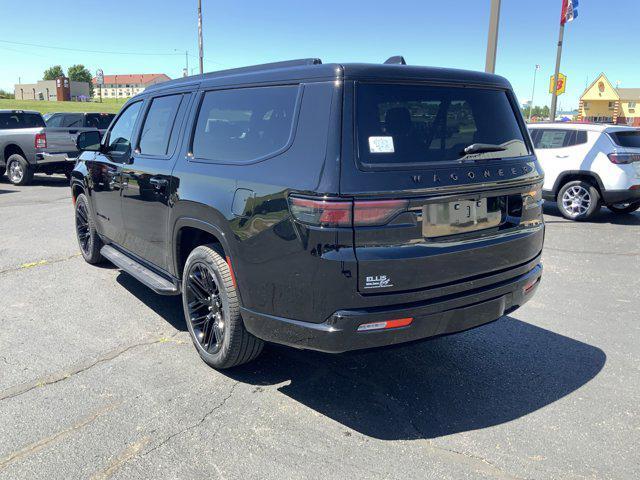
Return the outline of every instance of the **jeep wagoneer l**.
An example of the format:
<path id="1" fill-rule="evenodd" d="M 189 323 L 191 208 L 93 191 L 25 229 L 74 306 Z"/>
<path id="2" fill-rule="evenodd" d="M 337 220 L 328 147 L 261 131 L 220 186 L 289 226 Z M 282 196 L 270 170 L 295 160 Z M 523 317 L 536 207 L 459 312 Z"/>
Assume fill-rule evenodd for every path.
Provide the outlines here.
<path id="1" fill-rule="evenodd" d="M 214 368 L 226 368 L 252 360 L 259 354 L 265 341 L 334 353 L 411 341 L 467 330 L 493 321 L 529 301 L 542 275 L 540 260 L 544 234 L 541 193 L 542 174 L 510 84 L 503 77 L 470 71 L 408 66 L 400 56 L 382 64 L 323 64 L 317 59 L 290 61 L 211 73 L 154 85 L 128 101 L 101 140 L 96 132 L 84 132 L 77 141 L 83 151 L 72 176 L 77 236 L 84 259 L 93 264 L 107 259 L 160 294 L 182 296 L 186 324 L 200 356 Z"/>

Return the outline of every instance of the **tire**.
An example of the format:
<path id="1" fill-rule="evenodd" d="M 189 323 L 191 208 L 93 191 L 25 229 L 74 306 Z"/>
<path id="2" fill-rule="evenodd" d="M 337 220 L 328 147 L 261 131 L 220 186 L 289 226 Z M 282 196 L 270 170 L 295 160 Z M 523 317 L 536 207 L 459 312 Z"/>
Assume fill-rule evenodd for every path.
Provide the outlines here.
<path id="1" fill-rule="evenodd" d="M 598 212 L 601 206 L 601 199 L 597 188 L 591 184 L 583 181 L 576 180 L 570 181 L 563 185 L 557 195 L 557 205 L 564 218 L 575 221 L 584 221 L 592 218 L 595 213 Z"/>
<path id="2" fill-rule="evenodd" d="M 10 182 L 15 185 L 27 185 L 33 180 L 34 171 L 24 157 L 19 154 L 12 154 L 7 160 L 7 175 Z"/>
<path id="3" fill-rule="evenodd" d="M 103 262 L 104 258 L 100 252 L 103 244 L 98 235 L 95 227 L 95 223 L 90 210 L 88 200 L 85 194 L 81 192 L 76 199 L 75 206 L 75 217 L 76 235 L 82 256 L 88 264 L 98 264 Z"/>
<path id="4" fill-rule="evenodd" d="M 245 328 L 241 317 L 237 291 L 227 262 L 215 249 L 215 245 L 203 245 L 195 248 L 188 257 L 183 272 L 183 290 L 182 295 L 185 318 L 192 341 L 202 359 L 210 366 L 216 369 L 225 369 L 246 363 L 256 358 L 261 352 L 264 345 L 263 341 L 249 333 Z"/>
<path id="5" fill-rule="evenodd" d="M 612 212 L 616 214 L 627 214 L 632 213 L 640 208 L 640 202 L 633 202 L 635 203 L 623 204 L 617 204 L 607 205 L 607 208 Z"/>

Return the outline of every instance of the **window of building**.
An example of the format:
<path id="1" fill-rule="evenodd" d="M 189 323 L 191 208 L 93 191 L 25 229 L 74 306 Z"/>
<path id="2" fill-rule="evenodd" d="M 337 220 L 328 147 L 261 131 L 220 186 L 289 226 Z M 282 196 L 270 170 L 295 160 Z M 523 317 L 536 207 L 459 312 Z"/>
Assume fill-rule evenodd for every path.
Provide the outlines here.
<path id="1" fill-rule="evenodd" d="M 142 127 L 139 143 L 139 147 L 140 153 L 147 155 L 159 155 L 163 156 L 168 154 L 169 139 L 174 126 L 176 115 L 182 99 L 182 95 L 172 95 L 162 97 L 154 98 L 148 111 Z"/>
<path id="2" fill-rule="evenodd" d="M 615 105 L 615 102 L 610 101 L 609 103 L 608 101 L 608 108 L 610 109 L 614 109 Z"/>
<path id="3" fill-rule="evenodd" d="M 192 151 L 195 158 L 205 160 L 225 162 L 243 162 L 260 159 L 276 154 L 284 149 L 291 140 L 299 86 L 284 86 L 249 88 L 206 92 L 201 105 L 194 135 Z"/>
<path id="4" fill-rule="evenodd" d="M 636 103 L 635 101 L 632 101 L 628 102 L 628 108 L 636 108 Z"/>
<path id="5" fill-rule="evenodd" d="M 585 101 L 583 103 L 583 107 L 585 110 L 589 109 L 589 102 Z"/>

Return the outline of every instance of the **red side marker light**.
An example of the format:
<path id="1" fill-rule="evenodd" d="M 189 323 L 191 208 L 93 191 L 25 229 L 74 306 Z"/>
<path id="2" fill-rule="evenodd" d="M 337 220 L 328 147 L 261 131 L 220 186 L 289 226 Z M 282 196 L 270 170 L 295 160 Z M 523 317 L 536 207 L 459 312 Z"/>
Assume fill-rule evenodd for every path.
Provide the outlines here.
<path id="1" fill-rule="evenodd" d="M 526 283 L 523 289 L 523 293 L 526 294 L 528 293 L 536 286 L 540 279 L 540 277 L 538 277 Z"/>
<path id="2" fill-rule="evenodd" d="M 357 331 L 366 331 L 388 329 L 398 328 L 407 326 L 411 324 L 413 320 L 412 316 L 407 318 L 403 318 L 378 322 L 374 322 L 362 324 L 358 327 Z"/>

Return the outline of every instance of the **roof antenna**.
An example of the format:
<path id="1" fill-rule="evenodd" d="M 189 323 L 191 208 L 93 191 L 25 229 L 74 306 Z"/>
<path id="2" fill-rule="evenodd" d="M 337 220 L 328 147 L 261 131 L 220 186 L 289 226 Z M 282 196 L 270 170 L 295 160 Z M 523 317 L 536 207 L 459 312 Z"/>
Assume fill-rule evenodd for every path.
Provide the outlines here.
<path id="1" fill-rule="evenodd" d="M 387 64 L 406 65 L 406 62 L 403 56 L 392 56 L 387 59 L 383 64 Z"/>

